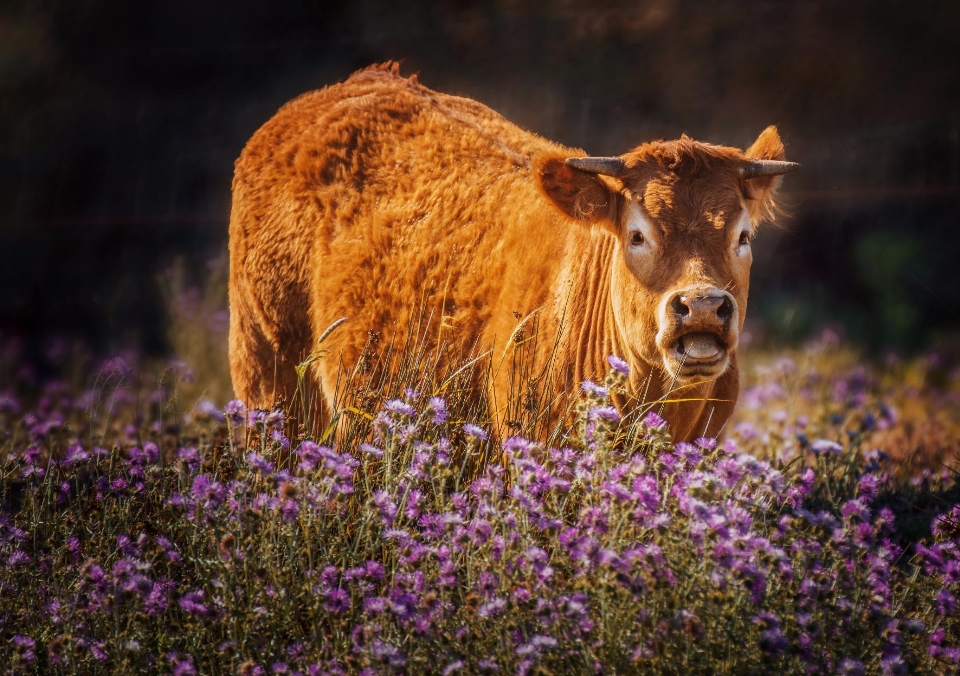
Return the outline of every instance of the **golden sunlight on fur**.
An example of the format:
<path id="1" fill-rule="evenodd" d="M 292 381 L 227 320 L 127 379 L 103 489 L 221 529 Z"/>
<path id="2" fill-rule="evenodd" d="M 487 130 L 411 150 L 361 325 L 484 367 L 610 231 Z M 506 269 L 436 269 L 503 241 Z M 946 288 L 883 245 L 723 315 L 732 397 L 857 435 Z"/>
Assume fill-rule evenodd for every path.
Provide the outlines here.
<path id="1" fill-rule="evenodd" d="M 236 164 L 230 231 L 230 364 L 236 395 L 254 407 L 270 407 L 281 397 L 289 401 L 297 385 L 295 366 L 313 352 L 321 335 L 336 319 L 348 319 L 322 343 L 329 356 L 312 364 L 313 374 L 330 406 L 338 370 L 358 362 L 372 329 L 387 336 L 406 331 L 424 306 L 447 321 L 443 337 L 461 354 L 489 354 L 496 363 L 511 348 L 519 320 L 536 319 L 535 369 L 560 389 L 604 376 L 607 355 L 621 355 L 631 366 L 630 384 L 637 401 L 652 401 L 676 392 L 664 412 L 676 440 L 718 433 L 731 413 L 739 390 L 735 347 L 746 309 L 751 256 L 749 242 L 758 223 L 775 213 L 774 193 L 782 175 L 796 166 L 783 161 L 785 151 L 774 126 L 766 129 L 747 152 L 683 139 L 645 144 L 616 158 L 590 158 L 519 128 L 476 101 L 434 92 L 399 74 L 395 63 L 357 72 L 345 82 L 301 96 L 287 104 L 251 138 Z M 505 372 L 494 362 L 488 393 L 493 411 L 503 410 L 510 390 Z"/>

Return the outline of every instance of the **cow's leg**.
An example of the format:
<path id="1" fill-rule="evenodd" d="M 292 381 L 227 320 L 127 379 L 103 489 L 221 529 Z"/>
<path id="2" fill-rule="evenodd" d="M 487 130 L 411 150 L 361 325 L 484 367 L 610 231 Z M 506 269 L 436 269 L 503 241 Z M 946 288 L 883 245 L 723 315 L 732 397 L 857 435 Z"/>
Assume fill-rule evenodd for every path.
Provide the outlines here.
<path id="1" fill-rule="evenodd" d="M 232 381 L 236 396 L 251 408 L 270 409 L 282 402 L 288 405 L 293 400 L 296 390 L 296 361 L 275 348 L 276 341 L 268 337 L 249 301 L 232 293 L 229 344 L 229 355 Z"/>

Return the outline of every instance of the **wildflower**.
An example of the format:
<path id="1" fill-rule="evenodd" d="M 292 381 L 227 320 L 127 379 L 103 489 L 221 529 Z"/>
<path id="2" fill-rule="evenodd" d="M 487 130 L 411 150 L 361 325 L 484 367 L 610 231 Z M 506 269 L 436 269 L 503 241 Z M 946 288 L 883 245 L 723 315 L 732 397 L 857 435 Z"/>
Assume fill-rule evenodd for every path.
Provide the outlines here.
<path id="1" fill-rule="evenodd" d="M 432 412 L 431 421 L 436 425 L 440 425 L 446 422 L 448 414 L 446 404 L 443 398 L 439 397 L 433 397 L 429 399 L 428 406 L 428 410 Z"/>
<path id="2" fill-rule="evenodd" d="M 396 668 L 403 667 L 406 663 L 405 657 L 398 647 L 379 639 L 373 641 L 370 649 L 370 653 L 373 658 L 383 663 L 392 668 Z"/>
<path id="3" fill-rule="evenodd" d="M 224 408 L 224 413 L 227 419 L 231 421 L 234 424 L 239 425 L 245 423 L 247 414 L 246 406 L 239 399 L 233 399 Z"/>
<path id="4" fill-rule="evenodd" d="M 283 410 L 278 408 L 266 414 L 264 419 L 264 423 L 268 429 L 273 431 L 282 432 L 286 421 L 286 416 Z"/>
<path id="5" fill-rule="evenodd" d="M 837 673 L 843 676 L 863 676 L 865 672 L 865 668 L 861 661 L 849 658 L 843 658 L 838 665 Z"/>
<path id="6" fill-rule="evenodd" d="M 12 641 L 17 648 L 20 659 L 26 662 L 33 662 L 35 658 L 35 643 L 34 639 L 28 636 L 18 634 L 13 637 Z"/>
<path id="7" fill-rule="evenodd" d="M 841 445 L 834 441 L 820 438 L 813 441 L 810 445 L 810 449 L 816 454 L 829 454 L 838 455 L 842 453 L 843 449 Z"/>
<path id="8" fill-rule="evenodd" d="M 171 652 L 167 654 L 167 660 L 171 665 L 173 676 L 196 676 L 197 673 L 193 657 L 189 655 L 181 655 L 175 652 Z"/>
<path id="9" fill-rule="evenodd" d="M 202 590 L 195 590 L 185 594 L 179 599 L 178 604 L 183 611 L 189 614 L 194 614 L 204 616 L 208 614 L 210 608 L 202 602 L 206 593 Z"/>
<path id="10" fill-rule="evenodd" d="M 778 628 L 771 628 L 761 632 L 759 642 L 759 646 L 762 651 L 772 657 L 778 657 L 784 654 L 789 647 L 789 641 L 782 631 Z"/>
<path id="11" fill-rule="evenodd" d="M 251 452 L 246 457 L 247 463 L 256 470 L 265 476 L 270 476 L 274 470 L 274 466 L 271 462 L 255 452 Z"/>
<path id="12" fill-rule="evenodd" d="M 410 404 L 398 399 L 388 400 L 384 405 L 384 409 L 388 412 L 402 416 L 411 417 L 415 416 L 417 410 Z"/>
<path id="13" fill-rule="evenodd" d="M 488 438 L 488 433 L 477 425 L 470 423 L 462 425 L 463 432 L 469 436 L 477 439 L 481 441 L 486 441 Z"/>
<path id="14" fill-rule="evenodd" d="M 943 589 L 937 594 L 936 601 L 937 612 L 942 615 L 947 616 L 952 616 L 956 614 L 957 608 L 957 603 L 956 598 L 950 591 Z"/>
<path id="15" fill-rule="evenodd" d="M 91 456 L 80 444 L 72 444 L 69 448 L 62 461 L 62 466 L 68 466 L 85 462 L 89 460 Z"/>
<path id="16" fill-rule="evenodd" d="M 649 411 L 643 420 L 643 424 L 649 429 L 656 430 L 666 429 L 667 423 L 663 418 L 653 411 Z"/>
<path id="17" fill-rule="evenodd" d="M 600 406 L 598 407 L 591 407 L 588 412 L 588 419 L 594 421 L 608 421 L 612 423 L 618 423 L 620 420 L 620 414 L 614 406 Z"/>
<path id="18" fill-rule="evenodd" d="M 506 608 L 506 600 L 501 597 L 495 597 L 477 607 L 477 615 L 483 618 L 491 618 L 500 615 Z"/>
<path id="19" fill-rule="evenodd" d="M 877 495 L 880 484 L 880 479 L 874 474 L 868 473 L 861 476 L 857 486 L 857 494 L 868 502 L 872 501 Z"/>
<path id="20" fill-rule="evenodd" d="M 612 354 L 608 356 L 607 361 L 613 371 L 623 376 L 629 376 L 630 370 L 628 363 L 620 357 Z"/>
<path id="21" fill-rule="evenodd" d="M 18 550 L 10 554 L 6 560 L 7 566 L 13 568 L 27 564 L 32 560 L 28 553 Z"/>
<path id="22" fill-rule="evenodd" d="M 477 668 L 482 673 L 498 673 L 500 670 L 499 665 L 495 659 L 482 659 L 477 662 Z"/>
<path id="23" fill-rule="evenodd" d="M 345 590 L 338 588 L 334 588 L 327 591 L 325 594 L 326 599 L 323 606 L 327 611 L 335 614 L 339 614 L 348 611 L 351 605 L 350 596 Z"/>
<path id="24" fill-rule="evenodd" d="M 191 489 L 191 494 L 198 504 L 207 509 L 213 509 L 222 504 L 226 496 L 226 490 L 223 485 L 215 481 L 208 474 L 200 474 L 195 477 Z"/>
<path id="25" fill-rule="evenodd" d="M 203 417 L 211 419 L 218 423 L 224 422 L 225 418 L 224 411 L 222 411 L 212 402 L 206 399 L 199 401 L 194 412 Z"/>
<path id="26" fill-rule="evenodd" d="M 870 518 L 870 511 L 860 498 L 844 502 L 841 508 L 841 513 L 844 518 L 853 521 L 864 521 Z"/>
<path id="27" fill-rule="evenodd" d="M 282 501 L 280 507 L 280 515 L 284 522 L 291 523 L 295 521 L 300 514 L 301 506 L 297 500 L 289 498 Z"/>
<path id="28" fill-rule="evenodd" d="M 384 453 L 383 450 L 371 444 L 367 443 L 362 443 L 359 448 L 360 452 L 375 458 L 382 458 Z"/>
<path id="29" fill-rule="evenodd" d="M 591 395 L 604 399 L 609 396 L 609 389 L 589 380 L 585 380 L 581 385 L 581 390 Z"/>

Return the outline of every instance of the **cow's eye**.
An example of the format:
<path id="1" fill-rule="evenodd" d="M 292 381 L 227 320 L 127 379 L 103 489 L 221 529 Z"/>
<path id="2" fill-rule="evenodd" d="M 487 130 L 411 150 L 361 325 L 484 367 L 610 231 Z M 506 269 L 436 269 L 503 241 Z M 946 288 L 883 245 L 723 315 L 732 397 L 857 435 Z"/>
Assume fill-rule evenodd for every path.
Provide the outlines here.
<path id="1" fill-rule="evenodd" d="M 745 230 L 740 233 L 738 242 L 738 246 L 746 246 L 750 244 L 750 236 L 749 231 Z"/>
<path id="2" fill-rule="evenodd" d="M 631 235 L 630 242 L 632 246 L 641 246 L 644 242 L 644 238 L 641 232 L 635 230 Z"/>

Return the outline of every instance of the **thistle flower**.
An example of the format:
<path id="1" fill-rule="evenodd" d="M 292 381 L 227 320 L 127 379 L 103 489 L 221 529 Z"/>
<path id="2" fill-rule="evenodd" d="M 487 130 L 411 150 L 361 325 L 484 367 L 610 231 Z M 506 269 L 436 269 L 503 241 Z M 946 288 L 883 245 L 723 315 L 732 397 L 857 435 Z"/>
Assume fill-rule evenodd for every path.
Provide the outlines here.
<path id="1" fill-rule="evenodd" d="M 607 358 L 607 362 L 613 371 L 623 376 L 630 376 L 630 369 L 628 363 L 620 357 L 611 354 Z"/>
<path id="2" fill-rule="evenodd" d="M 245 405 L 239 399 L 233 399 L 224 408 L 224 414 L 227 420 L 236 425 L 245 424 L 247 417 L 247 410 Z"/>
<path id="3" fill-rule="evenodd" d="M 609 389 L 594 382 L 586 379 L 581 385 L 581 390 L 589 395 L 591 395 L 603 399 L 609 398 Z"/>
<path id="4" fill-rule="evenodd" d="M 667 428 L 667 422 L 663 418 L 653 411 L 649 411 L 643 419 L 643 423 L 648 429 L 655 430 L 662 430 Z"/>
<path id="5" fill-rule="evenodd" d="M 416 414 L 416 409 L 410 404 L 398 399 L 389 400 L 385 403 L 383 409 L 392 414 L 413 418 Z"/>
<path id="6" fill-rule="evenodd" d="M 446 422 L 448 414 L 446 404 L 443 398 L 439 397 L 433 397 L 429 399 L 428 408 L 432 413 L 431 419 L 434 425 L 441 425 Z"/>
<path id="7" fill-rule="evenodd" d="M 826 439 L 817 439 L 810 443 L 810 450 L 816 454 L 829 454 L 838 455 L 842 453 L 843 447 L 839 444 L 837 442 Z"/>
<path id="8" fill-rule="evenodd" d="M 467 423 L 463 425 L 462 429 L 465 434 L 481 441 L 486 441 L 488 438 L 488 433 L 477 425 L 471 423 Z"/>

